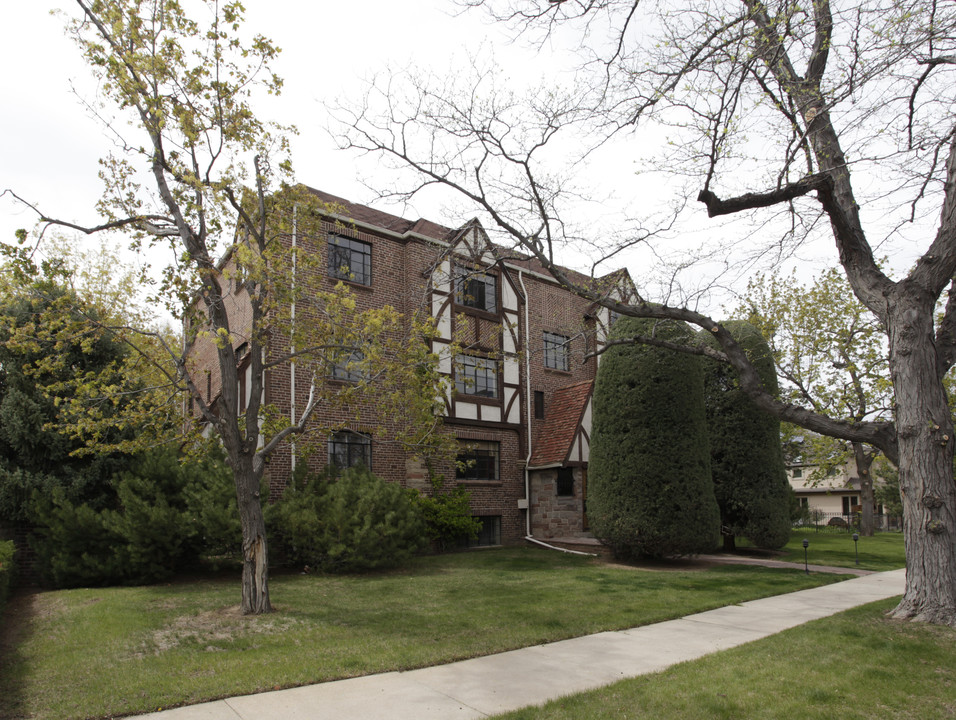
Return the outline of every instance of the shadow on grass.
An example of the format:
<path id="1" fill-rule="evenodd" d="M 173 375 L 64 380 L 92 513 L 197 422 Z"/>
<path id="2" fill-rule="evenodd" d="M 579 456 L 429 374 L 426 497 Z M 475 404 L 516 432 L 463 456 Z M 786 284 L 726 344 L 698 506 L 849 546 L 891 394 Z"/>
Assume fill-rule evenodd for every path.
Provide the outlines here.
<path id="1" fill-rule="evenodd" d="M 0 614 L 0 720 L 15 720 L 26 716 L 26 700 L 24 696 L 22 670 L 25 666 L 22 650 L 35 632 L 36 600 L 39 594 L 35 589 L 14 591 Z"/>

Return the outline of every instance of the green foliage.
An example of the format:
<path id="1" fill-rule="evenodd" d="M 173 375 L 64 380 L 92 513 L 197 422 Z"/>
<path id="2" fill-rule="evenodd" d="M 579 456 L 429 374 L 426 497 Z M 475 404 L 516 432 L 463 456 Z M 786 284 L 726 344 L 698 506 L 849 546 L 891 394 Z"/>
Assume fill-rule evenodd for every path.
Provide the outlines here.
<path id="1" fill-rule="evenodd" d="M 407 560 L 420 548 L 423 535 L 423 523 L 414 503 L 398 484 L 385 482 L 365 468 L 357 467 L 345 470 L 337 478 L 329 471 L 309 476 L 304 482 L 293 482 L 279 501 L 266 509 L 266 520 L 271 534 L 292 563 L 332 572 L 360 571 L 395 566 Z"/>
<path id="2" fill-rule="evenodd" d="M 98 510 L 109 506 L 116 497 L 107 479 L 130 465 L 131 455 L 109 451 L 88 451 L 86 442 L 64 429 L 63 409 L 75 397 L 79 381 L 91 373 L 103 373 L 114 384 L 118 379 L 115 367 L 125 361 L 126 351 L 122 344 L 85 322 L 96 311 L 73 294 L 45 278 L 27 286 L 8 287 L 0 300 L 0 519 L 17 523 L 26 520 L 25 506 L 34 491 L 50 496 L 55 487 L 61 489 L 63 498 L 73 503 L 87 503 Z M 119 439 L 121 433 L 115 429 L 101 439 L 106 445 Z M 110 403 L 100 414 L 112 414 L 118 407 Z"/>
<path id="3" fill-rule="evenodd" d="M 13 541 L 0 541 L 0 612 L 2 612 L 3 607 L 8 596 L 13 583 L 15 569 L 13 557 L 14 557 L 15 547 Z"/>
<path id="4" fill-rule="evenodd" d="M 719 531 L 719 516 L 712 485 L 700 363 L 696 357 L 642 344 L 614 346 L 604 353 L 598 372 L 594 392 L 594 413 L 589 471 L 588 515 L 593 532 L 619 556 L 658 556 L 692 554 L 714 549 Z M 620 318 L 615 324 L 612 340 L 651 335 L 664 340 L 685 342 L 694 336 L 686 326 L 672 322 Z"/>
<path id="5" fill-rule="evenodd" d="M 775 549 L 787 544 L 790 527 L 790 490 L 782 455 L 779 420 L 760 410 L 749 396 L 740 388 L 735 371 L 729 364 L 706 358 L 702 362 L 714 492 L 720 509 L 722 532 L 731 536 L 744 536 L 758 547 Z M 745 351 L 759 374 L 765 389 L 775 395 L 778 391 L 775 367 L 769 347 L 755 326 L 743 321 L 727 321 L 724 326 Z M 704 342 L 717 345 L 708 332 L 702 331 L 697 335 Z"/>
<path id="6" fill-rule="evenodd" d="M 73 504 L 59 488 L 50 496 L 35 492 L 31 504 L 31 519 L 37 528 L 32 542 L 37 552 L 39 570 L 45 581 L 59 587 L 151 582 L 168 578 L 181 568 L 196 561 L 201 554 L 238 550 L 240 533 L 235 513 L 235 499 L 228 491 L 231 486 L 230 473 L 218 454 L 213 452 L 204 460 L 182 463 L 172 450 L 158 450 L 141 455 L 133 468 L 115 477 L 117 507 L 97 510 L 87 504 Z"/>
<path id="7" fill-rule="evenodd" d="M 425 536 L 440 550 L 444 550 L 460 542 L 463 538 L 476 539 L 482 523 L 473 516 L 470 506 L 470 492 L 460 486 L 448 491 L 437 489 L 431 496 L 414 489 L 408 490 L 409 496 L 423 519 Z"/>

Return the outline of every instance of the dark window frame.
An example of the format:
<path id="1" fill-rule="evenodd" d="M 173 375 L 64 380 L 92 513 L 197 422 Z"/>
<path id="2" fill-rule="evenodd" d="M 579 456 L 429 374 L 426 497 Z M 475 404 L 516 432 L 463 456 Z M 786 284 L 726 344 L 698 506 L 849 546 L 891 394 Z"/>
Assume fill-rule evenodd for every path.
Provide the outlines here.
<path id="1" fill-rule="evenodd" d="M 557 370 L 566 372 L 570 371 L 570 347 L 571 337 L 547 331 L 543 331 L 543 360 L 545 368 Z"/>
<path id="2" fill-rule="evenodd" d="M 454 289 L 455 303 L 459 306 L 492 314 L 498 314 L 498 274 L 477 270 L 473 270 L 461 265 L 455 265 L 454 274 Z"/>
<path id="3" fill-rule="evenodd" d="M 533 394 L 534 418 L 540 420 L 545 418 L 545 395 L 544 391 L 536 390 L 532 392 Z"/>
<path id="4" fill-rule="evenodd" d="M 569 467 L 561 467 L 557 469 L 555 485 L 556 497 L 574 497 L 574 479 L 573 468 Z"/>
<path id="5" fill-rule="evenodd" d="M 366 379 L 366 375 L 360 366 L 357 370 L 348 366 L 364 361 L 366 355 L 360 350 L 356 349 L 349 352 L 346 358 L 344 353 L 333 363 L 330 375 L 332 380 L 341 382 L 356 383 L 360 382 Z"/>
<path id="6" fill-rule="evenodd" d="M 328 276 L 334 278 L 365 286 L 372 286 L 372 247 L 371 243 L 347 237 L 342 235 L 330 234 L 328 238 L 327 250 L 328 254 Z"/>
<path id="7" fill-rule="evenodd" d="M 369 435 L 349 430 L 342 430 L 335 432 L 328 440 L 328 464 L 340 471 L 356 466 L 360 463 L 370 470 L 372 469 L 372 443 Z M 338 462 L 341 458 L 344 454 L 345 464 Z"/>
<path id="8" fill-rule="evenodd" d="M 457 356 L 455 360 L 455 387 L 457 393 L 474 398 L 483 398 L 494 400 L 499 399 L 498 364 L 494 359 L 480 356 L 462 354 Z"/>
<path id="9" fill-rule="evenodd" d="M 461 448 L 456 458 L 456 480 L 467 482 L 496 482 L 500 480 L 500 443 L 496 441 L 465 441 L 466 445 Z"/>

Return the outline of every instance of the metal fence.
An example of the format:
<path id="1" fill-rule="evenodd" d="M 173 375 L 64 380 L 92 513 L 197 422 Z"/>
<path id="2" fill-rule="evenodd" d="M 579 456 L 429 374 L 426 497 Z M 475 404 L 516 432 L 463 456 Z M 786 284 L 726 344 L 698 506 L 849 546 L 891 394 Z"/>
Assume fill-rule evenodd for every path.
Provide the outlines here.
<path id="1" fill-rule="evenodd" d="M 808 528 L 820 531 L 846 532 L 850 533 L 859 531 L 860 523 L 860 513 L 829 513 L 814 509 L 806 509 L 802 517 L 793 523 L 794 528 Z M 900 532 L 902 528 L 902 517 L 896 515 L 874 514 L 874 529 L 879 532 Z"/>

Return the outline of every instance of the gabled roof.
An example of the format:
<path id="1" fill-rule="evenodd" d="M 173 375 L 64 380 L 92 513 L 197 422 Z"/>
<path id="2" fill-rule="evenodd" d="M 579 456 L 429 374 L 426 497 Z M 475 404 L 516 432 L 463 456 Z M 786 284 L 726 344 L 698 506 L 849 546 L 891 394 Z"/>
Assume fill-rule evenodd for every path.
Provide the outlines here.
<path id="1" fill-rule="evenodd" d="M 475 217 L 458 228 L 452 229 L 425 219 L 409 220 L 309 187 L 308 190 L 320 200 L 334 206 L 333 211 L 336 215 L 402 235 L 415 234 L 452 244 L 468 230 L 476 226 L 488 237 L 479 220 Z M 603 294 L 609 294 L 617 287 L 624 286 L 623 290 L 627 295 L 634 287 L 627 269 L 620 268 L 600 277 L 592 277 L 571 269 L 559 266 L 571 281 L 578 285 Z M 520 267 L 547 276 L 552 275 L 538 259 L 514 249 L 492 244 L 489 240 L 489 248 L 498 259 L 505 261 L 509 266 Z"/>
<path id="2" fill-rule="evenodd" d="M 592 393 L 593 381 L 584 381 L 558 389 L 552 396 L 548 415 L 536 434 L 534 446 L 529 468 L 562 464 L 567 460 Z"/>

